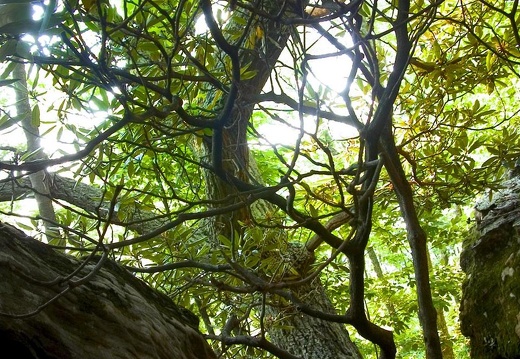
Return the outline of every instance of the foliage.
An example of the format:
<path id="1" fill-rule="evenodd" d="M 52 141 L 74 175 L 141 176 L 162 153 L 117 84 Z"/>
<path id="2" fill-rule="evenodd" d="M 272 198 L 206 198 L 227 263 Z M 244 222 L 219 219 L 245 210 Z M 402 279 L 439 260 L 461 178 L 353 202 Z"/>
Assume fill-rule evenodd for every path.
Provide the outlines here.
<path id="1" fill-rule="evenodd" d="M 4 201 L 27 197 L 26 174 L 44 170 L 50 175 L 73 179 L 75 196 L 56 184 L 52 197 L 62 238 L 68 252 L 103 251 L 203 318 L 201 327 L 224 357 L 285 357 L 257 340 L 279 324 L 276 318 L 266 317 L 263 308 L 270 303 L 267 293 L 291 303 L 290 282 L 303 279 L 290 257 L 292 243 L 298 243 L 316 256 L 309 273 L 319 276 L 341 319 L 359 331 L 358 343 L 366 357 L 381 350 L 392 328 L 400 357 L 436 356 L 435 348 L 423 345 L 422 334 L 437 329 L 431 301 L 448 326 L 439 329 L 443 343 L 459 358 L 467 352 L 457 324 L 461 277 L 458 265 L 459 247 L 472 219 L 466 212 L 477 192 L 495 188 L 520 155 L 517 97 L 520 36 L 518 30 L 517 1 L 415 1 L 379 2 L 364 1 L 317 3 L 255 1 L 219 2 L 183 0 L 59 1 L 36 5 L 42 16 L 27 18 L 28 1 L 0 1 L 0 59 L 3 63 L 0 85 L 6 92 L 1 100 L 2 160 Z M 46 158 L 32 162 L 17 137 L 22 125 L 9 95 L 20 89 L 20 81 L 10 75 L 16 63 L 27 64 L 32 123 L 39 128 Z M 4 219 L 39 228 L 43 219 L 9 203 L 3 207 Z M 428 252 L 421 244 L 423 230 L 428 240 Z"/>

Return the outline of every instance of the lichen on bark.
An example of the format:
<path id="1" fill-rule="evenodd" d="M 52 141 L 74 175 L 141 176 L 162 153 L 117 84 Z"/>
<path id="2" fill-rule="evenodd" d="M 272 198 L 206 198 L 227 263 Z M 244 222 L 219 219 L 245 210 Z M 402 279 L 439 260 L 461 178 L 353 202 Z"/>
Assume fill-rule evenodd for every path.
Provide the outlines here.
<path id="1" fill-rule="evenodd" d="M 463 334 L 471 340 L 471 358 L 515 358 L 520 357 L 520 194 L 520 179 L 516 177 L 504 182 L 503 189 L 495 193 L 491 198 L 485 197 L 477 202 L 476 209 L 477 224 L 464 243 L 461 258 L 461 266 L 466 275 L 462 288 L 463 292 L 460 311 L 461 329 Z"/>

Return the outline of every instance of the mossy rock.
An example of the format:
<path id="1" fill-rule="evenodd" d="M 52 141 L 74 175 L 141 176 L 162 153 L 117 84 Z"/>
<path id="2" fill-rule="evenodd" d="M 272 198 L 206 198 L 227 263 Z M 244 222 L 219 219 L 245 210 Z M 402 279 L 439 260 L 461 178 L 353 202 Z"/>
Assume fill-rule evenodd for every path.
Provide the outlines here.
<path id="1" fill-rule="evenodd" d="M 461 257 L 461 266 L 466 275 L 462 288 L 463 292 L 460 311 L 461 327 L 462 333 L 471 340 L 471 358 L 520 358 L 520 181 L 515 179 L 506 182 L 504 190 L 496 194 L 491 200 L 487 199 L 486 207 L 478 204 L 476 208 L 482 215 L 470 237 L 466 239 Z"/>

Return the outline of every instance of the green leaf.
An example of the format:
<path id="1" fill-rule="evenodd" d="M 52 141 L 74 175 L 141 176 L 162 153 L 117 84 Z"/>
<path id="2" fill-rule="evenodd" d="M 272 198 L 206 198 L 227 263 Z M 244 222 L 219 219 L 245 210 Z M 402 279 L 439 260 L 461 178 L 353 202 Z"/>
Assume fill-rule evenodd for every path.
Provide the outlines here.
<path id="1" fill-rule="evenodd" d="M 224 246 L 228 248 L 231 248 L 231 241 L 225 236 L 221 234 L 219 234 L 218 237 L 219 242 Z"/>
<path id="2" fill-rule="evenodd" d="M 22 120 L 22 116 L 14 116 L 16 117 L 4 116 L 0 122 L 0 130 L 3 130 L 9 128 Z"/>
<path id="3" fill-rule="evenodd" d="M 31 115 L 31 122 L 32 126 L 36 127 L 37 129 L 40 125 L 40 109 L 38 104 L 37 104 L 33 107 Z"/>
<path id="4" fill-rule="evenodd" d="M 5 80 L 0 80 L 0 87 L 5 86 L 7 86 L 17 82 L 21 80 L 19 79 L 9 79 Z"/>
<path id="5" fill-rule="evenodd" d="M 489 51 L 488 50 L 486 57 L 486 68 L 488 72 L 491 71 L 496 60 L 496 56 L 493 52 Z"/>
<path id="6" fill-rule="evenodd" d="M 315 207 L 311 204 L 309 204 L 309 208 L 311 216 L 314 217 L 318 217 L 319 215 L 319 213 Z"/>
<path id="7" fill-rule="evenodd" d="M 135 165 L 133 161 L 131 161 L 128 165 L 126 169 L 127 169 L 128 176 L 133 177 L 135 173 Z"/>
<path id="8" fill-rule="evenodd" d="M 478 99 L 476 99 L 473 105 L 472 109 L 473 113 L 477 113 L 480 108 L 480 103 Z"/>
<path id="9" fill-rule="evenodd" d="M 28 225 L 22 222 L 16 221 L 16 225 L 22 229 L 30 231 L 34 230 L 34 227 Z"/>
<path id="10" fill-rule="evenodd" d="M 442 60 L 442 51 L 440 46 L 438 42 L 436 41 L 433 42 L 433 47 L 434 55 L 437 60 Z"/>
<path id="11" fill-rule="evenodd" d="M 103 111 L 107 111 L 109 107 L 110 103 L 109 102 L 94 96 L 94 97 L 91 98 L 92 102 L 94 103 L 98 110 Z"/>
<path id="12" fill-rule="evenodd" d="M 35 156 L 43 152 L 43 149 L 40 147 L 33 151 L 28 153 L 25 153 L 20 159 L 24 161 L 33 159 Z"/>
<path id="13" fill-rule="evenodd" d="M 259 254 L 257 253 L 252 253 L 248 255 L 245 260 L 245 264 L 246 268 L 253 268 L 257 266 L 261 259 Z"/>
<path id="14" fill-rule="evenodd" d="M 254 78 L 258 72 L 258 71 L 254 70 L 256 71 L 245 71 L 245 72 L 240 75 L 241 80 L 246 80 Z"/>

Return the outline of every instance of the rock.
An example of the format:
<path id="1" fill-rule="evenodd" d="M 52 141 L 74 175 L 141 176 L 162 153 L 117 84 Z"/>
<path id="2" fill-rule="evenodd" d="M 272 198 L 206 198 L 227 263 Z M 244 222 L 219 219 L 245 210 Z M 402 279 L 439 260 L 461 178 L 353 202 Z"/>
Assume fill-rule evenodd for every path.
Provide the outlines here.
<path id="1" fill-rule="evenodd" d="M 47 359 L 97 358 L 154 359 L 213 359 L 217 357 L 198 330 L 198 318 L 189 311 L 174 304 L 171 299 L 149 287 L 114 262 L 105 261 L 100 270 L 90 277 L 99 262 L 100 257 L 87 263 L 82 269 L 76 272 L 82 261 L 54 250 L 48 246 L 31 238 L 12 226 L 0 222 L 0 277 L 2 281 L 0 288 L 0 344 L 4 353 L 12 353 L 10 357 L 20 359 L 32 358 Z"/>
<path id="2" fill-rule="evenodd" d="M 466 275 L 463 285 L 460 311 L 461 329 L 463 334 L 471 340 L 471 358 L 520 358 L 520 192 L 520 178 L 514 177 L 504 182 L 504 188 L 492 196 L 480 200 L 474 208 L 481 216 L 470 236 L 465 240 L 461 257 L 461 266 Z"/>

